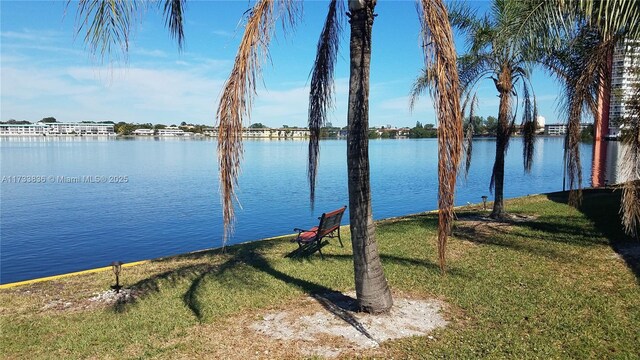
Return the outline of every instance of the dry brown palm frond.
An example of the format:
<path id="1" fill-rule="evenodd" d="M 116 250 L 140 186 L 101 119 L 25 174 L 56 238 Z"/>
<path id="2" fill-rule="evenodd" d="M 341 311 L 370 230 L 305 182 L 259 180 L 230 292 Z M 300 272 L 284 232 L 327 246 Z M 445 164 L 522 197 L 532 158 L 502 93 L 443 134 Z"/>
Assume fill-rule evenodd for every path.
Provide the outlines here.
<path id="1" fill-rule="evenodd" d="M 319 152 L 319 140 L 321 127 L 326 123 L 327 110 L 333 105 L 334 77 L 334 69 L 338 54 L 340 34 L 342 29 L 341 18 L 343 11 L 342 0 L 331 0 L 323 29 L 318 42 L 317 53 L 312 72 L 309 100 L 308 123 L 310 134 L 308 160 L 308 178 L 310 189 L 310 204 L 313 211 L 315 199 L 315 190 Z"/>
<path id="2" fill-rule="evenodd" d="M 220 184 L 223 209 L 224 235 L 223 240 L 223 246 L 233 230 L 235 189 L 237 184 L 243 150 L 241 135 L 244 117 L 249 118 L 253 97 L 256 92 L 256 83 L 260 75 L 261 64 L 268 58 L 268 46 L 278 17 L 284 14 L 283 24 L 292 24 L 298 8 L 298 2 L 287 0 L 276 2 L 269 0 L 259 0 L 249 13 L 244 33 L 237 53 L 232 71 L 224 86 L 216 115 L 219 127 L 218 144 L 218 153 Z"/>
<path id="3" fill-rule="evenodd" d="M 462 140 L 462 115 L 460 105 L 460 90 L 455 47 L 451 28 L 446 7 L 441 0 L 419 0 L 423 47 L 425 51 L 425 69 L 432 69 L 434 85 L 430 87 L 438 120 L 438 147 L 439 151 L 438 172 L 439 183 L 438 202 L 439 213 L 438 232 L 438 254 L 440 270 L 445 273 L 446 268 L 446 249 L 447 239 L 452 227 L 454 216 L 454 200 L 456 179 L 460 161 Z"/>
<path id="4" fill-rule="evenodd" d="M 606 41 L 601 41 L 590 49 L 588 54 L 582 60 L 571 72 L 573 76 L 568 80 L 565 87 L 568 121 L 567 138 L 566 142 L 567 170 L 569 181 L 569 204 L 573 206 L 579 206 L 582 199 L 582 173 L 579 148 L 580 138 L 580 125 L 584 108 L 588 109 L 594 116 L 594 127 L 598 126 L 600 121 L 597 109 L 597 95 L 599 91 L 603 91 L 604 84 L 610 84 L 611 63 L 610 63 L 617 38 Z"/>
<path id="5" fill-rule="evenodd" d="M 626 105 L 629 110 L 629 115 L 623 121 L 624 124 L 622 140 L 623 148 L 622 152 L 621 175 L 625 182 L 622 188 L 621 210 L 622 222 L 625 231 L 628 235 L 640 240 L 640 84 L 635 84 L 635 91 Z M 636 64 L 635 72 L 640 72 L 640 67 Z"/>
<path id="6" fill-rule="evenodd" d="M 623 189 L 621 203 L 622 224 L 626 233 L 634 238 L 639 239 L 640 233 L 640 124 L 637 118 L 633 125 L 626 129 L 627 133 L 623 142 L 624 146 L 622 154 L 621 176 L 626 180 L 622 188 Z"/>

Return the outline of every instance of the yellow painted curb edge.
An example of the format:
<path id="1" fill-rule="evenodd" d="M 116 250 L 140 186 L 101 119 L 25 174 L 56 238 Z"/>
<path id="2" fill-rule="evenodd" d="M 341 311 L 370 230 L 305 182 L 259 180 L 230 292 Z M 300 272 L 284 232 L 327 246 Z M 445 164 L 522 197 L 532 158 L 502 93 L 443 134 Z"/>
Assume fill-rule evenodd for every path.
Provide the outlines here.
<path id="1" fill-rule="evenodd" d="M 24 285 L 34 284 L 35 283 L 47 281 L 69 277 L 78 275 L 87 274 L 111 270 L 111 265 L 106 267 L 96 268 L 92 269 L 69 273 L 46 277 L 4 284 L 0 285 L 0 289 L 6 289 Z M 148 263 L 151 261 L 149 260 L 140 261 L 123 264 L 122 267 L 131 267 Z"/>
<path id="2" fill-rule="evenodd" d="M 4 284 L 0 284 L 0 290 L 26 285 L 69 277 L 74 276 L 111 270 L 111 266 L 97 268 L 74 272 L 39 278 Z M 209 248 L 194 251 L 183 254 L 178 254 L 161 258 L 144 260 L 123 264 L 122 267 L 126 268 L 146 264 L 152 262 L 152 261 L 193 254 L 201 253 L 217 249 L 219 248 Z M 275 240 L 292 236 L 292 234 L 283 235 L 257 240 L 253 240 L 241 243 L 230 245 L 233 246 L 241 245 L 258 241 L 271 240 Z"/>
<path id="3" fill-rule="evenodd" d="M 23 281 L 4 284 L 0 284 L 0 290 L 47 281 L 59 279 L 78 275 L 87 274 L 111 270 L 111 266 L 103 267 L 68 273 L 52 276 L 33 279 Z M 429 214 L 438 213 L 438 209 L 424 212 L 411 214 L 377 220 L 376 222 L 389 220 L 393 221 L 402 218 L 424 214 Z M 236 246 L 259 241 L 272 240 L 276 240 L 296 235 L 294 234 L 286 234 L 257 240 L 253 240 L 231 245 L 232 246 Z M 160 258 L 158 259 L 164 259 L 182 255 L 195 254 L 214 250 L 219 248 L 209 248 L 186 253 L 187 254 L 181 254 Z M 126 268 L 145 264 L 154 260 L 144 260 L 124 264 L 121 266 Z M 466 205 L 457 206 L 453 209 L 460 209 L 472 205 L 479 205 L 477 204 L 468 204 Z M 535 196 L 541 194 L 532 194 L 526 196 Z M 344 225 L 340 228 L 345 228 L 350 225 Z"/>

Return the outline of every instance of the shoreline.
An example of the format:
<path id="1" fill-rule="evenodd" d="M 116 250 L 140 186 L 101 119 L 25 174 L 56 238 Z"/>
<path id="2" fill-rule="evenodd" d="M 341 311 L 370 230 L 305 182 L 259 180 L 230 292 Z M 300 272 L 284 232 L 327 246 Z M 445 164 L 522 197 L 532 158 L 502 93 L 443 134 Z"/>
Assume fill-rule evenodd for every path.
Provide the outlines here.
<path id="1" fill-rule="evenodd" d="M 49 281 L 86 274 L 101 272 L 111 270 L 111 266 L 103 266 L 105 267 L 92 268 L 71 272 L 23 280 L 0 284 L 0 290 L 12 288 L 25 285 L 30 285 L 36 283 Z M 186 256 L 223 249 L 222 247 L 213 247 L 193 251 L 154 258 L 135 261 L 123 264 L 122 267 L 127 268 L 173 258 Z M 439 211 L 435 209 L 422 212 L 408 214 L 375 220 L 376 224 L 398 221 L 404 218 L 430 214 L 435 214 Z M 256 239 L 228 245 L 224 248 L 238 246 L 246 244 L 279 239 L 294 236 L 296 233 L 289 233 L 260 239 Z M 482 203 L 454 206 L 454 210 L 471 209 L 475 207 L 482 207 Z M 533 196 L 555 194 L 556 192 L 541 194 L 531 194 L 514 198 L 513 199 L 525 198 Z M 342 229 L 348 230 L 349 224 L 341 225 Z M 489 212 L 490 210 L 488 201 L 486 211 Z"/>

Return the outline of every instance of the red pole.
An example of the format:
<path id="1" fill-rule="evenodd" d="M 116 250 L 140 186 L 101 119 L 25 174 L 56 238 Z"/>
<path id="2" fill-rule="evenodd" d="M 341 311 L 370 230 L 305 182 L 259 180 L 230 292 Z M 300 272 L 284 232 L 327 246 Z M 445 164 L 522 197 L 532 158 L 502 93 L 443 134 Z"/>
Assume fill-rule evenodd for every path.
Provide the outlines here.
<path id="1" fill-rule="evenodd" d="M 606 151 L 607 147 L 605 141 L 609 131 L 610 109 L 611 84 L 612 56 L 613 54 L 609 54 L 607 70 L 609 74 L 607 83 L 601 85 L 598 95 L 598 115 L 594 120 L 594 140 L 592 166 L 592 187 L 601 187 L 605 186 L 606 160 Z"/>

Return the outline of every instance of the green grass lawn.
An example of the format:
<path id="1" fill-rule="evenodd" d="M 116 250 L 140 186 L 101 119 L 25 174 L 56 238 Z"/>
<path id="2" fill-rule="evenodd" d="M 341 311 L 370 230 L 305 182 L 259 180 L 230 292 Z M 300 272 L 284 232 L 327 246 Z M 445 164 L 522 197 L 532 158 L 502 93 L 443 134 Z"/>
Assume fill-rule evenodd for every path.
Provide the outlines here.
<path id="1" fill-rule="evenodd" d="M 386 274 L 395 296 L 438 299 L 446 303 L 445 315 L 450 325 L 427 336 L 386 342 L 378 349 L 365 352 L 364 356 L 387 358 L 622 358 L 640 358 L 640 298 L 638 246 L 621 234 L 618 217 L 618 193 L 587 191 L 580 211 L 566 205 L 564 195 L 535 196 L 507 201 L 507 210 L 524 217 L 507 225 L 478 220 L 482 212 L 472 207 L 462 210 L 448 246 L 448 275 L 441 276 L 437 266 L 435 214 L 425 214 L 378 222 L 377 237 Z M 319 256 L 285 257 L 297 247 L 286 237 L 229 247 L 226 252 L 212 251 L 164 259 L 123 270 L 123 284 L 141 294 L 132 302 L 106 306 L 87 300 L 94 294 L 108 289 L 114 278 L 110 272 L 83 275 L 0 291 L 0 350 L 3 358 L 180 358 L 263 357 L 298 356 L 286 349 L 287 343 L 266 340 L 248 330 L 245 322 L 258 318 L 268 310 L 290 308 L 309 294 L 331 290 L 348 291 L 353 289 L 353 272 L 348 231 L 344 231 L 345 249 L 335 239 L 323 248 L 324 261 Z"/>

